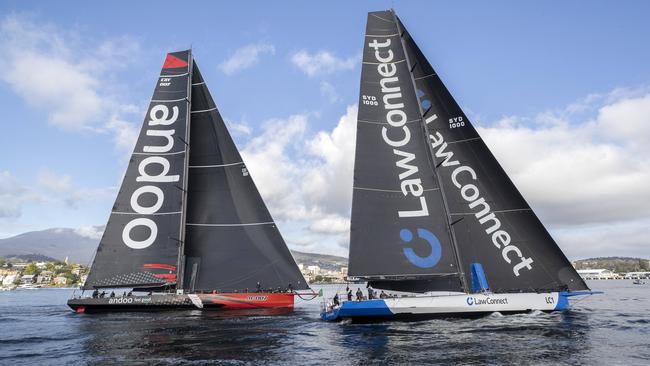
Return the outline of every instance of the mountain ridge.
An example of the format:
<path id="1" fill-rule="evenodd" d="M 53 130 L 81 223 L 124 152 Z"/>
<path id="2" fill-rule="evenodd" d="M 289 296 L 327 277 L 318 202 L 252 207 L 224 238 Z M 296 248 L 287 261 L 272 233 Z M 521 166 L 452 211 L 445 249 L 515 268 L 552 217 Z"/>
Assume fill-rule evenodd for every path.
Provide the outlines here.
<path id="1" fill-rule="evenodd" d="M 28 258 L 47 257 L 62 261 L 67 257 L 69 261 L 85 265 L 89 265 L 100 240 L 103 227 L 98 226 L 81 229 L 63 228 L 53 228 L 22 233 L 8 238 L 0 239 L 0 257 Z M 343 266 L 347 266 L 347 258 L 338 256 L 318 253 L 310 253 L 291 250 L 292 255 L 297 263 L 307 266 L 316 265 L 327 270 L 338 270 Z"/>

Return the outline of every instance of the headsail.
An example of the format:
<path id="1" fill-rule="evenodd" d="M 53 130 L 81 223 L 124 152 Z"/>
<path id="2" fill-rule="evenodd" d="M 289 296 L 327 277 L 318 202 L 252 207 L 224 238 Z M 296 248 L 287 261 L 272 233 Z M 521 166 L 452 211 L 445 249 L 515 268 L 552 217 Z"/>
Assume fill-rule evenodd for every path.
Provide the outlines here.
<path id="1" fill-rule="evenodd" d="M 350 242 L 349 274 L 375 281 L 375 287 L 398 289 L 409 281 L 409 288 L 417 287 L 419 291 L 462 289 L 460 273 L 446 214 L 442 208 L 444 204 L 429 152 L 417 99 L 399 32 L 392 11 L 369 13 L 365 37 L 357 129 Z"/>
<path id="2" fill-rule="evenodd" d="M 84 288 L 111 287 L 159 286 L 176 282 L 179 246 L 182 241 L 182 222 L 184 202 L 187 128 L 190 91 L 191 59 L 190 50 L 168 54 L 159 77 L 137 142 L 94 260 L 93 264 Z"/>
<path id="3" fill-rule="evenodd" d="M 296 289 L 304 289 L 308 287 L 264 203 L 233 141 L 198 69 L 194 63 L 191 120 L 191 134 L 190 160 L 188 174 L 188 199 L 185 250 L 186 259 L 184 289 L 189 290 L 213 290 L 226 291 L 250 289 L 254 290 L 258 280 L 263 288 L 285 288 L 290 284 Z"/>
<path id="4" fill-rule="evenodd" d="M 404 41 L 410 69 L 417 89 L 413 97 L 419 99 L 436 169 L 449 213 L 462 265 L 466 272 L 472 262 L 482 263 L 492 291 L 532 291 L 583 290 L 587 287 L 495 158 L 399 20 L 395 17 Z M 443 210 L 440 205 L 430 210 Z"/>

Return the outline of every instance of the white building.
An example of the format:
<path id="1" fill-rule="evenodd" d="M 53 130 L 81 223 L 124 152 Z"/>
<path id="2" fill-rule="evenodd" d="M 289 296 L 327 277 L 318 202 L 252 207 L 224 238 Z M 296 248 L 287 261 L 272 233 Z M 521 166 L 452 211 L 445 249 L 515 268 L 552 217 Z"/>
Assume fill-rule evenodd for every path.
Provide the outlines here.
<path id="1" fill-rule="evenodd" d="M 610 270 L 606 269 L 586 269 L 582 270 L 577 270 L 577 273 L 584 279 L 599 279 L 597 280 L 606 279 L 615 279 L 620 277 L 617 274 Z"/>
<path id="2" fill-rule="evenodd" d="M 5 276 L 2 282 L 2 285 L 5 286 L 12 286 L 18 277 L 18 275 L 16 274 L 9 274 Z"/>
<path id="3" fill-rule="evenodd" d="M 643 279 L 650 278 L 650 272 L 629 272 L 624 275 L 625 280 L 626 279 Z"/>

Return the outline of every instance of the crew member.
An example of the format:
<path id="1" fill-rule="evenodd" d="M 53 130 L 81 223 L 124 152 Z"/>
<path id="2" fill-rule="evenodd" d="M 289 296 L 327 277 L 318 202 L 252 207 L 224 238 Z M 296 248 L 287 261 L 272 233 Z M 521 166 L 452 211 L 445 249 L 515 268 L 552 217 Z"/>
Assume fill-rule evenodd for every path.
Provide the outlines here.
<path id="1" fill-rule="evenodd" d="M 357 301 L 362 301 L 363 299 L 363 294 L 359 287 L 356 292 L 356 295 Z"/>
<path id="2" fill-rule="evenodd" d="M 347 299 L 348 301 L 352 301 L 353 295 L 352 291 L 350 290 L 352 289 L 346 288 L 347 292 Z"/>

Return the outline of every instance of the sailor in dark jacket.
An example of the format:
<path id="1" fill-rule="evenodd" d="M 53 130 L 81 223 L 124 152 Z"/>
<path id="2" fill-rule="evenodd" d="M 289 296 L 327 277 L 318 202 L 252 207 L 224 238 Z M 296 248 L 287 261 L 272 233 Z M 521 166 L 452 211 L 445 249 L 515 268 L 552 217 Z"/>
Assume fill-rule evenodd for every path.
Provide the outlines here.
<path id="1" fill-rule="evenodd" d="M 363 297 L 363 294 L 359 287 L 357 291 L 356 290 L 356 295 L 357 301 L 362 301 Z"/>
<path id="2" fill-rule="evenodd" d="M 352 291 L 348 287 L 347 292 L 347 299 L 348 301 L 352 301 L 353 295 Z"/>

